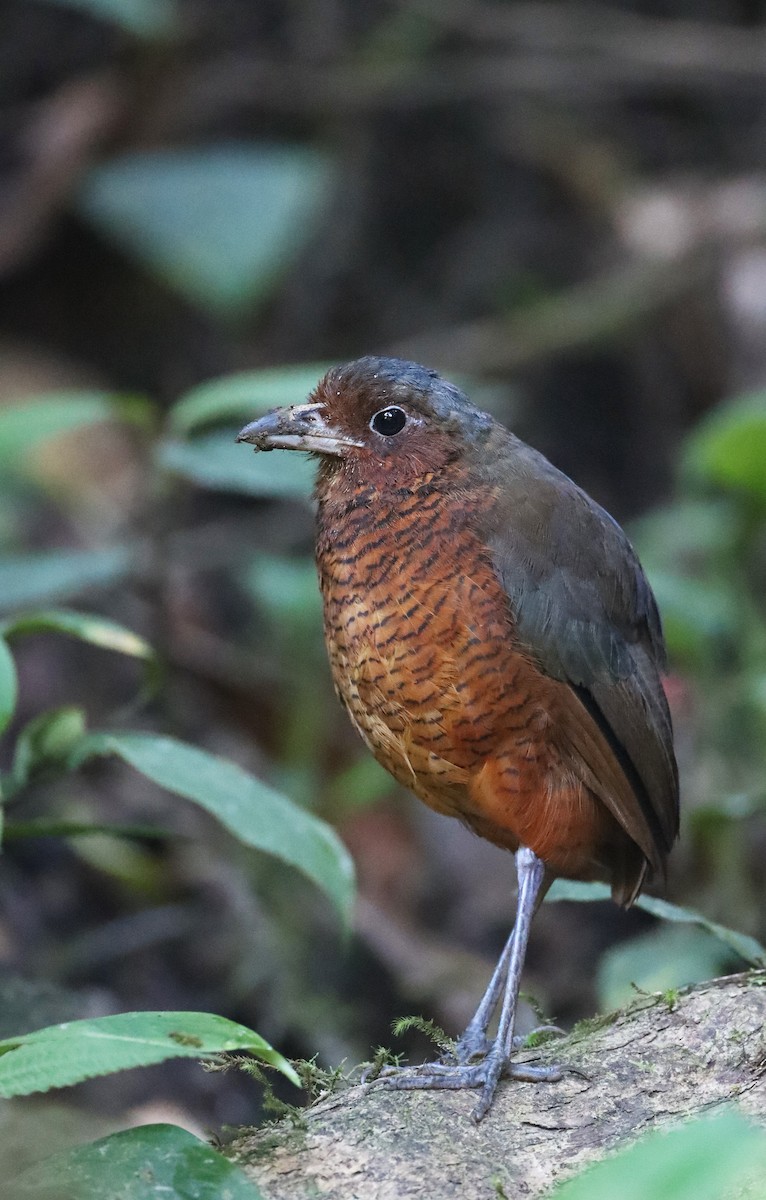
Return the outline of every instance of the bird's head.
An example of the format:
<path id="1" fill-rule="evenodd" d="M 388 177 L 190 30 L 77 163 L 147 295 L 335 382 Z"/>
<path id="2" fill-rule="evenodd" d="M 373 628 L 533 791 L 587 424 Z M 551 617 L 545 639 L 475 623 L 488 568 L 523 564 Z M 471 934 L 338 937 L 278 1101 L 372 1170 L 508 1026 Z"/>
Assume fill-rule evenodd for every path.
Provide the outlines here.
<path id="1" fill-rule="evenodd" d="M 379 483 L 406 484 L 460 457 L 468 447 L 481 445 L 490 434 L 495 421 L 472 405 L 459 389 L 428 368 L 401 359 L 367 357 L 330 370 L 304 403 L 274 410 L 243 428 L 237 440 L 253 444 L 257 450 L 285 449 L 302 450 L 322 457 L 327 475 L 345 467 L 356 479 Z"/>

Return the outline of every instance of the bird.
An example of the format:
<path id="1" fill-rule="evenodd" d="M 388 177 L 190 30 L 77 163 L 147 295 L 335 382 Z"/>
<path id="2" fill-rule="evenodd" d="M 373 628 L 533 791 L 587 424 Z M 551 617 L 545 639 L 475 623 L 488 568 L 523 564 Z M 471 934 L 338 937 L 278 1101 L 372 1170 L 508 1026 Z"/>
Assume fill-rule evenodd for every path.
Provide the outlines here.
<path id="1" fill-rule="evenodd" d="M 477 835 L 514 854 L 518 888 L 515 922 L 479 1007 L 451 1053 L 437 1062 L 387 1069 L 376 1082 L 395 1089 L 480 1088 L 474 1116 L 478 1122 L 488 1113 L 500 1079 L 556 1081 L 562 1069 L 513 1061 L 515 1013 L 532 918 L 554 878 L 606 881 L 617 904 L 628 907 L 652 877 L 665 875 L 667 859 L 679 829 L 679 789 L 670 713 L 661 679 L 666 653 L 657 603 L 634 549 L 619 524 L 580 487 L 433 369 L 397 358 L 368 356 L 329 370 L 305 402 L 275 409 L 247 425 L 237 438 L 261 451 L 299 450 L 317 459 L 315 553 L 323 604 L 325 637 L 335 690 L 364 743 L 396 780 L 437 813 L 456 818 Z M 488 1033 L 497 1012 L 497 1032 Z"/>

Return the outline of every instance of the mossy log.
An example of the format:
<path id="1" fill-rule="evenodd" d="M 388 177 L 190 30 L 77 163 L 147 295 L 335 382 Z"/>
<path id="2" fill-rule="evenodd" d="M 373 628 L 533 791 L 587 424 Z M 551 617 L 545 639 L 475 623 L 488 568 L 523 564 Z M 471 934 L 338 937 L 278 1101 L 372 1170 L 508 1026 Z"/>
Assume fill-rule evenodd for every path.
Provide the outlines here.
<path id="1" fill-rule="evenodd" d="M 558 1083 L 502 1082 L 489 1115 L 478 1127 L 472 1118 L 476 1092 L 393 1092 L 373 1084 L 353 1086 L 319 1101 L 305 1112 L 305 1120 L 242 1133 L 229 1150 L 268 1200 L 404 1200 L 408 1197 L 471 1200 L 544 1196 L 556 1183 L 652 1128 L 670 1127 L 684 1118 L 734 1103 L 753 1120 L 766 1126 L 766 970 L 720 979 L 673 994 L 640 997 L 628 1009 L 583 1024 L 566 1037 L 519 1056 L 534 1061 L 563 1064 L 568 1070 Z"/>

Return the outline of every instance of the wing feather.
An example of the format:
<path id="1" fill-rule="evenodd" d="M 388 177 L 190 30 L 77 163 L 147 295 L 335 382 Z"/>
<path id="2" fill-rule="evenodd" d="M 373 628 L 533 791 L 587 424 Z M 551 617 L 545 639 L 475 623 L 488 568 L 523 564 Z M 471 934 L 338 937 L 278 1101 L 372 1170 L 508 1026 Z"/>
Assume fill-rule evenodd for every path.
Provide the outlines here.
<path id="1" fill-rule="evenodd" d="M 666 661 L 660 619 L 652 591 L 628 538 L 614 520 L 569 479 L 536 452 L 511 435 L 504 458 L 504 479 L 482 533 L 491 549 L 495 569 L 503 585 L 521 644 L 546 674 L 569 685 L 573 702 L 566 705 L 560 731 L 581 764 L 587 785 L 603 800 L 655 870 L 661 870 L 678 829 L 678 783 L 669 712 L 659 673 Z"/>

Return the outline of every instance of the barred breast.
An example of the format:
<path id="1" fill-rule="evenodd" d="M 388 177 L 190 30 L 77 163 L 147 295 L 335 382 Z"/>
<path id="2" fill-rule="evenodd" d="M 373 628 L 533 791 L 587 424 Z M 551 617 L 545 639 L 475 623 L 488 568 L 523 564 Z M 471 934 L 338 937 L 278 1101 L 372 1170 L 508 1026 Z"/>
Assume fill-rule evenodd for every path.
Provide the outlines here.
<path id="1" fill-rule="evenodd" d="M 437 811 L 460 818 L 482 836 L 513 851 L 522 843 L 534 850 L 557 874 L 599 878 L 625 836 L 609 812 L 588 790 L 556 739 L 557 707 L 566 702 L 566 686 L 546 677 L 515 642 L 512 614 L 487 552 L 471 527 L 478 507 L 492 503 L 491 492 L 446 503 L 438 479 L 428 478 L 392 497 L 362 486 L 340 504 L 319 495 L 317 560 L 324 605 L 325 633 L 335 687 L 357 730 L 378 760 L 404 786 Z"/>

